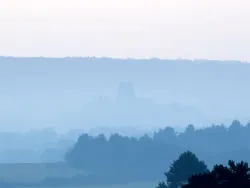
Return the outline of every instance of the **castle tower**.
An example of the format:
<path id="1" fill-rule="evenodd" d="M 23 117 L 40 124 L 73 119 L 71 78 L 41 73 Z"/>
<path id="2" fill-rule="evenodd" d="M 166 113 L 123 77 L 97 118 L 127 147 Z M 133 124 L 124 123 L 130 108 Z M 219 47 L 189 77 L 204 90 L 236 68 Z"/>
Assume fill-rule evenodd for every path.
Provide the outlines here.
<path id="1" fill-rule="evenodd" d="M 117 98 L 117 102 L 130 102 L 135 100 L 136 98 L 136 97 L 133 84 L 130 82 L 123 82 L 119 84 Z"/>

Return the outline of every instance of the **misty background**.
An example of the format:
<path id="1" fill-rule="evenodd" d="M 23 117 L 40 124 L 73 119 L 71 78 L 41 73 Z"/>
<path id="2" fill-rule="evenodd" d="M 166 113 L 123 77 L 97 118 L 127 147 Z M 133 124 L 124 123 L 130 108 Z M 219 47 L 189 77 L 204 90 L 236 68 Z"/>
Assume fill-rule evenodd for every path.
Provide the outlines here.
<path id="1" fill-rule="evenodd" d="M 74 187 L 100 185 L 100 186 L 121 184 L 142 183 L 133 187 L 153 188 L 173 162 L 183 152 L 190 151 L 196 154 L 210 170 L 214 164 L 225 164 L 229 159 L 250 161 L 250 145 L 247 141 L 250 136 L 250 66 L 249 62 L 250 36 L 249 0 L 114 0 L 0 0 L 0 183 L 0 187 L 10 188 L 19 187 Z M 186 165 L 181 165 L 179 169 L 182 173 Z"/>
<path id="2" fill-rule="evenodd" d="M 125 135 L 138 137 L 146 133 L 150 133 L 166 126 L 174 127 L 177 132 L 183 132 L 186 125 L 193 124 L 197 128 L 205 127 L 218 124 L 230 125 L 233 120 L 238 120 L 245 125 L 250 119 L 249 115 L 250 105 L 248 101 L 250 90 L 248 84 L 250 80 L 250 64 L 236 61 L 181 60 L 167 60 L 153 59 L 147 60 L 100 58 L 26 58 L 0 57 L 0 85 L 1 89 L 0 98 L 0 119 L 2 144 L 1 149 L 3 153 L 2 161 L 20 161 L 63 160 L 63 156 L 68 149 L 74 145 L 79 135 L 85 132 L 91 135 L 118 133 Z M 25 158 L 18 157 L 22 152 Z"/>
<path id="3" fill-rule="evenodd" d="M 40 129 L 44 127 L 56 128 L 60 133 L 74 129 L 87 129 L 106 126 L 119 127 L 133 126 L 143 130 L 150 130 L 168 125 L 179 127 L 184 127 L 191 123 L 199 127 L 216 123 L 231 123 L 235 118 L 245 123 L 249 120 L 249 108 L 248 100 L 250 92 L 248 85 L 250 78 L 250 65 L 238 62 L 225 62 L 198 60 L 194 61 L 184 60 L 126 60 L 98 58 L 66 58 L 62 59 L 36 58 L 15 58 L 1 57 L 1 80 L 1 91 L 0 95 L 1 105 L 1 129 L 7 131 L 26 131 L 30 129 Z"/>

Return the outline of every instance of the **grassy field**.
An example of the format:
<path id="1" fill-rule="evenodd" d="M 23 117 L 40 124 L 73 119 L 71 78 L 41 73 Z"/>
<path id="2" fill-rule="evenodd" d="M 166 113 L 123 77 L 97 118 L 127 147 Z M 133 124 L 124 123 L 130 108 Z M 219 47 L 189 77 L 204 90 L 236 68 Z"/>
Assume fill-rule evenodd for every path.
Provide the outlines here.
<path id="1" fill-rule="evenodd" d="M 101 186 L 103 185 L 97 186 L 88 186 L 85 188 L 155 188 L 157 184 L 157 182 L 141 182 L 139 183 L 131 183 L 127 184 L 115 185 L 109 185 Z"/>
<path id="2" fill-rule="evenodd" d="M 141 183 L 136 183 L 122 184 L 106 185 L 90 186 L 85 186 L 84 188 L 155 188 L 157 184 L 157 182 L 139 182 Z M 65 188 L 82 188 L 84 187 L 62 187 Z M 53 187 L 38 187 L 41 188 L 55 188 Z"/>
<path id="3" fill-rule="evenodd" d="M 77 175 L 82 175 L 86 174 L 84 171 L 71 168 L 70 168 L 64 164 L 42 164 L 27 163 L 23 164 L 0 164 L 0 181 L 9 182 L 18 184 L 27 183 L 38 183 L 47 177 L 64 178 L 68 178 Z M 84 186 L 84 188 L 155 188 L 157 184 L 157 182 L 141 182 L 139 183 L 120 184 L 108 185 L 102 185 Z M 77 187 L 62 187 L 65 188 L 79 188 Z M 45 188 L 53 188 L 51 187 L 43 187 Z M 21 187 L 24 188 L 26 187 Z M 31 188 L 33 187 L 28 187 Z M 81 188 L 83 187 L 78 187 Z"/>
<path id="4" fill-rule="evenodd" d="M 67 167 L 65 164 L 59 164 L 61 163 L 55 164 L 39 164 L 31 163 L 33 164 L 26 163 L 24 164 L 0 164 L 0 180 L 10 182 L 21 183 L 25 182 L 32 183 L 38 182 L 42 180 L 47 177 L 63 177 L 61 178 L 67 177 L 71 177 L 78 174 L 84 174 L 84 172 L 83 171 Z"/>

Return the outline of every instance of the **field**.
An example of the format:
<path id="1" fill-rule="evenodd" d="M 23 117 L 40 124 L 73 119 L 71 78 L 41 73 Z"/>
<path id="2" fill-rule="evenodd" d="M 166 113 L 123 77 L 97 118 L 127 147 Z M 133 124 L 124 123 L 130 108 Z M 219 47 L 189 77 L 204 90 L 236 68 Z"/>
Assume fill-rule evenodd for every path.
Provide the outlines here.
<path id="1" fill-rule="evenodd" d="M 82 171 L 67 167 L 66 165 L 58 163 L 59 164 L 42 164 L 26 163 L 24 164 L 0 164 L 0 180 L 9 182 L 18 183 L 35 183 L 40 181 L 47 177 L 63 177 L 61 178 L 67 177 L 71 177 L 77 174 L 84 174 L 84 172 Z"/>
<path id="2" fill-rule="evenodd" d="M 0 164 L 0 181 L 15 183 L 37 183 L 41 181 L 47 177 L 59 177 L 64 178 L 71 177 L 78 174 L 86 174 L 84 171 L 71 168 L 70 168 L 64 164 L 40 164 L 30 163 L 27 163 L 23 164 Z M 157 182 L 142 182 L 138 183 L 134 183 L 124 184 L 116 185 L 118 184 L 110 185 L 101 185 L 85 186 L 85 188 L 154 188 L 157 184 Z M 66 188 L 79 188 L 77 187 L 63 187 Z M 49 187 L 44 187 L 45 188 L 51 188 Z M 39 188 L 43 188 L 43 187 L 39 187 Z"/>
<path id="3" fill-rule="evenodd" d="M 155 188 L 157 184 L 157 182 L 142 182 L 140 183 L 132 183 L 126 184 L 110 185 L 106 185 L 90 186 L 85 186 L 84 188 Z M 66 188 L 82 188 L 84 187 L 63 187 Z M 53 187 L 38 187 L 41 188 L 55 188 Z"/>
<path id="4" fill-rule="evenodd" d="M 97 186 L 89 186 L 86 188 L 155 188 L 157 184 L 157 182 L 143 182 L 139 183 L 132 183 L 120 185 L 113 185 Z"/>

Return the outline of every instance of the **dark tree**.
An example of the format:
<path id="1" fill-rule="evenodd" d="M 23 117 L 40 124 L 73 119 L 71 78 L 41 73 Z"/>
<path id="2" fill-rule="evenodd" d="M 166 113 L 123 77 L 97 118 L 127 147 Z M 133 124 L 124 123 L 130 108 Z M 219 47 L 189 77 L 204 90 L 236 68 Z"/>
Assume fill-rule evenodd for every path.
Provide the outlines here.
<path id="1" fill-rule="evenodd" d="M 208 172 L 208 171 L 207 167 L 203 161 L 199 161 L 199 160 L 196 156 L 196 155 L 189 151 L 182 153 L 176 161 L 174 161 L 169 170 L 165 175 L 167 178 L 167 182 L 165 185 L 169 187 L 170 188 L 176 188 L 186 181 L 187 181 L 190 176 L 197 174 L 204 173 Z M 162 188 L 163 186 L 163 184 L 160 184 L 162 185 L 158 185 Z"/>
<path id="2" fill-rule="evenodd" d="M 249 188 L 250 186 L 250 179 L 248 163 L 242 161 L 242 162 L 235 164 L 233 160 L 228 162 L 229 167 L 226 167 L 222 165 L 215 165 L 215 166 L 211 172 L 191 176 L 188 180 L 187 184 L 182 186 L 182 188 Z"/>

